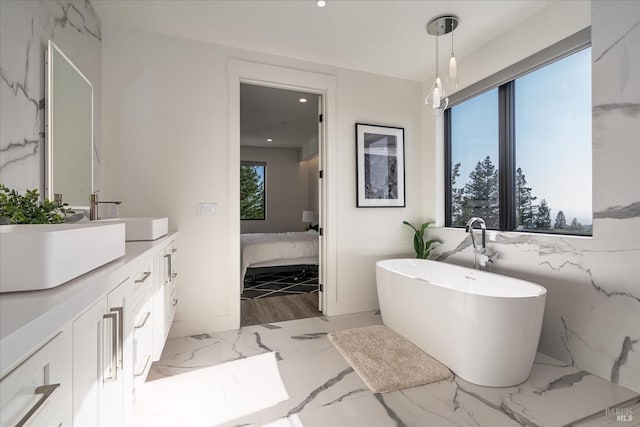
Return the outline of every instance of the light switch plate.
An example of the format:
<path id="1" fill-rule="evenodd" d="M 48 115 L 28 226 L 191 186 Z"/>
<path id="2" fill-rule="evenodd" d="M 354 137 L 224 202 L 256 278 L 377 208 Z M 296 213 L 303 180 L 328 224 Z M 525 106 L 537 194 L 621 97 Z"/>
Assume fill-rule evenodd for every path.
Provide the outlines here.
<path id="1" fill-rule="evenodd" d="M 217 203 L 199 203 L 198 206 L 198 216 L 215 216 L 217 207 Z"/>

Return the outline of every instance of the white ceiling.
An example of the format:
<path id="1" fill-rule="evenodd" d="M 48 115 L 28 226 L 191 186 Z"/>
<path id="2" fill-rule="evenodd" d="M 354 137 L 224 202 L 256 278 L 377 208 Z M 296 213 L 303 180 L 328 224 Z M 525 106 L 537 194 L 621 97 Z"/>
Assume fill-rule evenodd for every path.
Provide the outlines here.
<path id="1" fill-rule="evenodd" d="M 407 79 L 422 81 L 428 77 L 434 65 L 435 39 L 424 31 L 426 22 L 445 13 L 459 16 L 460 25 L 455 31 L 455 51 L 458 58 L 478 48 L 557 0 L 482 0 L 452 1 L 436 0 L 428 1 L 410 0 L 328 0 L 325 8 L 317 8 L 315 0 L 202 0 L 198 1 L 152 0 L 91 0 L 105 26 L 120 26 L 235 47 Z M 450 35 L 441 38 L 441 57 L 445 60 L 449 56 Z"/>
<path id="2" fill-rule="evenodd" d="M 317 150 L 318 138 L 318 95 L 288 90 L 245 84 L 241 84 L 240 92 L 241 128 L 241 145 L 245 146 L 279 148 L 298 148 L 308 144 L 314 145 Z M 307 98 L 307 103 L 300 103 L 299 98 Z M 269 143 L 268 139 L 273 139 Z"/>

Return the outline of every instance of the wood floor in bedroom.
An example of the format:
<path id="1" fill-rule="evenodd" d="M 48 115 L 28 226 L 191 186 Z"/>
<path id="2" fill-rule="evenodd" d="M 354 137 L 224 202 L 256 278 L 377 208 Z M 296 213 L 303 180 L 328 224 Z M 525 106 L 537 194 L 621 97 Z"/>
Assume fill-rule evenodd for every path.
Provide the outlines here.
<path id="1" fill-rule="evenodd" d="M 318 293 L 305 293 L 301 294 L 254 299 L 244 300 L 241 301 L 241 326 L 248 326 L 255 325 L 321 316 L 322 314 L 318 309 Z"/>

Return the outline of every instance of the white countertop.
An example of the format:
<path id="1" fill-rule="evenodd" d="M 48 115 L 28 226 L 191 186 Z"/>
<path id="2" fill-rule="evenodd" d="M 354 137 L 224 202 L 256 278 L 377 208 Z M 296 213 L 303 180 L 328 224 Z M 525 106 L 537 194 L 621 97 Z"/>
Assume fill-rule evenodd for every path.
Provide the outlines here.
<path id="1" fill-rule="evenodd" d="M 0 377 L 5 375 L 41 345 L 57 334 L 66 323 L 74 319 L 135 272 L 139 263 L 147 259 L 143 255 L 151 255 L 176 236 L 177 232 L 171 232 L 167 235 L 154 241 L 127 242 L 124 256 L 55 288 L 46 290 L 0 294 Z"/>

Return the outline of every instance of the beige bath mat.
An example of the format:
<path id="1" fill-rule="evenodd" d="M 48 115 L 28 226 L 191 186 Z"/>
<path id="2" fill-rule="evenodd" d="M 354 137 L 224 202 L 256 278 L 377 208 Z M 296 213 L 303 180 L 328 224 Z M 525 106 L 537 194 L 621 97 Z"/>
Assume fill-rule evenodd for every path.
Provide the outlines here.
<path id="1" fill-rule="evenodd" d="M 330 332 L 328 336 L 331 342 L 373 392 L 388 392 L 410 387 L 418 386 L 446 379 L 452 377 L 449 369 L 387 326 L 381 325 L 376 325 L 367 327 Z"/>

